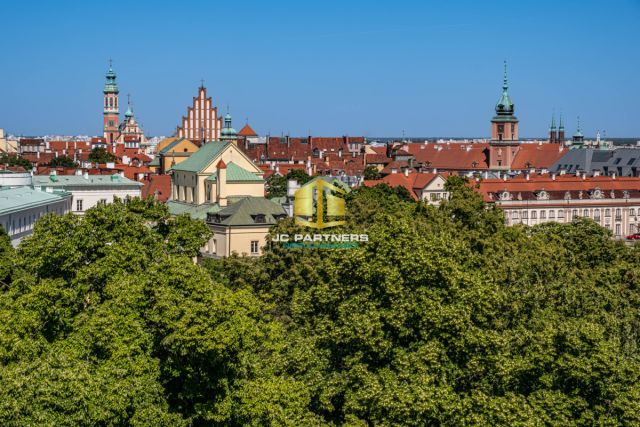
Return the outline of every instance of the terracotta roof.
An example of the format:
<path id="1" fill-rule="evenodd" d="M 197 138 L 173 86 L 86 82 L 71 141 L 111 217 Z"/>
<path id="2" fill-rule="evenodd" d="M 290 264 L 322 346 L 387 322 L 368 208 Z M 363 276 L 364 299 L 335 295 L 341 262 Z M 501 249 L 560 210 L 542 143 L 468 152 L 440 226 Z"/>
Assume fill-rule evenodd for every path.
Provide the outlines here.
<path id="1" fill-rule="evenodd" d="M 142 198 L 147 198 L 145 197 L 151 196 L 155 198 L 160 201 L 165 202 L 170 198 L 171 192 L 171 179 L 170 175 L 152 175 L 144 181 L 144 186 L 142 189 L 141 194 Z"/>
<path id="2" fill-rule="evenodd" d="M 426 173 L 415 173 L 413 172 L 406 175 L 403 173 L 394 173 L 386 176 L 379 180 L 365 180 L 363 183 L 364 186 L 374 186 L 383 183 L 393 187 L 401 186 L 407 189 L 414 200 L 419 200 L 418 194 L 420 190 L 427 186 L 436 176 L 443 176 L 442 174 Z"/>
<path id="3" fill-rule="evenodd" d="M 248 123 L 238 132 L 239 137 L 240 136 L 258 136 L 256 132 L 250 127 Z"/>
<path id="4" fill-rule="evenodd" d="M 554 144 L 547 143 L 543 144 L 521 144 L 511 166 L 511 170 L 524 170 L 533 168 L 540 169 L 548 169 L 568 151 L 568 149 L 559 144 Z"/>
<path id="5" fill-rule="evenodd" d="M 587 177 L 583 178 L 575 175 L 556 175 L 555 180 L 551 174 L 540 175 L 531 173 L 528 180 L 522 175 L 507 180 L 499 179 L 487 179 L 480 181 L 478 189 L 486 201 L 497 201 L 495 195 L 507 191 L 514 194 L 519 194 L 524 199 L 530 199 L 532 195 L 544 190 L 551 195 L 560 195 L 563 199 L 566 192 L 570 192 L 571 196 L 578 198 L 582 191 L 582 197 L 589 199 L 588 193 L 596 189 L 603 191 L 608 196 L 612 189 L 618 197 L 622 197 L 621 191 L 640 191 L 640 177 L 618 177 L 614 178 L 609 176 Z M 476 186 L 475 181 L 470 181 L 470 185 Z"/>

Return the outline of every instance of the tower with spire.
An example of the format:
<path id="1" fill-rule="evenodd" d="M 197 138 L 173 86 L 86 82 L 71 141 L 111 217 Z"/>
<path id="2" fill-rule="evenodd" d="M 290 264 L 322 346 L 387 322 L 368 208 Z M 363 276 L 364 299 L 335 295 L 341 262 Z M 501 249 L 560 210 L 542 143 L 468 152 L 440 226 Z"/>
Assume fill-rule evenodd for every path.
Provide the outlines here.
<path id="1" fill-rule="evenodd" d="M 582 132 L 581 133 L 580 122 L 580 118 L 578 115 L 577 120 L 577 129 L 573 136 L 572 137 L 572 147 L 579 148 L 584 146 L 584 136 Z"/>
<path id="2" fill-rule="evenodd" d="M 147 140 L 141 127 L 134 115 L 133 108 L 130 95 L 127 95 L 127 109 L 125 113 L 124 121 L 120 124 L 119 129 L 118 137 L 116 141 L 124 144 L 125 148 L 139 148 L 141 143 L 146 143 Z"/>
<path id="3" fill-rule="evenodd" d="M 119 113 L 118 100 L 119 90 L 116 81 L 116 75 L 112 67 L 112 63 L 110 59 L 109 64 L 109 69 L 106 75 L 106 81 L 103 92 L 104 96 L 103 117 L 104 122 L 103 131 L 103 136 L 108 143 L 114 143 L 118 137 L 119 131 Z"/>
<path id="4" fill-rule="evenodd" d="M 562 113 L 560 113 L 559 124 L 558 132 L 556 142 L 559 144 L 564 144 L 565 140 L 565 130 L 564 126 Z"/>
<path id="5" fill-rule="evenodd" d="M 552 115 L 551 124 L 549 130 L 549 142 L 552 143 L 556 143 L 557 131 L 555 120 L 555 111 Z"/>
<path id="6" fill-rule="evenodd" d="M 510 170 L 513 160 L 519 149 L 518 128 L 518 119 L 514 114 L 515 108 L 514 104 L 511 100 L 508 91 L 507 65 L 505 60 L 504 65 L 504 73 L 501 97 L 495 107 L 495 116 L 491 119 L 492 130 L 491 139 L 489 145 L 489 160 L 490 168 L 496 170 Z"/>
<path id="7" fill-rule="evenodd" d="M 495 107 L 495 115 L 491 121 L 492 125 L 492 141 L 518 141 L 518 120 L 514 113 L 514 104 L 511 100 L 508 91 L 507 65 L 505 60 L 504 65 L 504 73 L 502 91 L 501 97 Z"/>

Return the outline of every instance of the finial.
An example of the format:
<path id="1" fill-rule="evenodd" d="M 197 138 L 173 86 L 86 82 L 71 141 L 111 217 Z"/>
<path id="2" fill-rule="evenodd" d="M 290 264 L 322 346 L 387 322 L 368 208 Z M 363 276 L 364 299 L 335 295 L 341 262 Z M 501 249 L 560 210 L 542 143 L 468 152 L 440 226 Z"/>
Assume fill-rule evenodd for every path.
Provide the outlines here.
<path id="1" fill-rule="evenodd" d="M 204 81 L 202 78 L 200 81 L 201 83 L 200 88 L 204 88 Z"/>
<path id="2" fill-rule="evenodd" d="M 504 60 L 504 74 L 503 85 L 503 89 L 506 91 L 508 89 L 507 70 L 507 62 L 508 61 Z"/>
<path id="3" fill-rule="evenodd" d="M 550 128 L 551 130 L 555 130 L 556 129 L 555 120 L 555 108 L 552 113 L 551 127 Z"/>
<path id="4" fill-rule="evenodd" d="M 564 129 L 563 118 L 562 111 L 560 112 L 559 121 L 559 129 L 563 130 Z"/>
<path id="5" fill-rule="evenodd" d="M 127 96 L 127 103 L 129 107 L 131 105 L 130 98 L 130 93 L 128 93 Z"/>
<path id="6" fill-rule="evenodd" d="M 580 131 L 580 117 L 578 114 L 577 119 L 577 131 Z"/>
<path id="7" fill-rule="evenodd" d="M 113 59 L 109 58 L 109 67 L 111 70 L 112 66 L 112 60 Z"/>

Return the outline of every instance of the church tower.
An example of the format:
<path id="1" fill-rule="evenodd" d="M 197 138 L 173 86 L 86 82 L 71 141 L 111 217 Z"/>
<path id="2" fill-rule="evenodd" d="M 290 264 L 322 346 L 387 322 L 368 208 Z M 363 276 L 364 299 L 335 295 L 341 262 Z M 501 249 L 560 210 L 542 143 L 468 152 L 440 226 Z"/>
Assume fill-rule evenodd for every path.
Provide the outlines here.
<path id="1" fill-rule="evenodd" d="M 107 142 L 111 144 L 115 142 L 119 134 L 119 121 L 118 98 L 119 90 L 116 81 L 116 75 L 112 68 L 111 61 L 110 62 L 110 66 L 106 76 L 106 83 L 103 91 L 104 95 L 104 104 L 103 108 L 104 114 L 104 128 L 103 135 Z"/>
<path id="2" fill-rule="evenodd" d="M 510 99 L 508 92 L 507 67 L 505 60 L 504 67 L 504 76 L 502 89 L 503 89 L 502 95 L 495 108 L 496 114 L 491 121 L 492 125 L 492 141 L 518 141 L 518 120 L 514 115 L 514 105 Z"/>
<path id="3" fill-rule="evenodd" d="M 565 130 L 564 126 L 562 113 L 560 113 L 559 127 L 558 129 L 557 140 L 556 142 L 564 145 L 565 139 Z"/>
<path id="4" fill-rule="evenodd" d="M 495 107 L 496 115 L 491 119 L 492 129 L 492 133 L 491 140 L 489 144 L 489 163 L 490 169 L 499 170 L 510 170 L 513 161 L 519 149 L 518 130 L 518 120 L 514 113 L 514 105 L 509 96 L 508 91 L 507 66 L 505 60 L 504 65 L 504 74 L 502 90 L 502 95 Z"/>
<path id="5" fill-rule="evenodd" d="M 557 130 L 555 122 L 555 113 L 553 113 L 552 116 L 551 125 L 549 129 L 549 141 L 550 143 L 554 143 L 556 142 Z"/>

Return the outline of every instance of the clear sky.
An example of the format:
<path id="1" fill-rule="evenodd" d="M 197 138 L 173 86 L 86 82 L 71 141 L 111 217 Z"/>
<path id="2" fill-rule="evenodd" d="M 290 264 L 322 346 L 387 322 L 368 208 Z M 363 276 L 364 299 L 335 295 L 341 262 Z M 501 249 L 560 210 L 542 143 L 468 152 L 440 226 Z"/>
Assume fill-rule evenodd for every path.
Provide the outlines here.
<path id="1" fill-rule="evenodd" d="M 523 138 L 546 135 L 553 109 L 564 114 L 567 134 L 575 132 L 576 116 L 580 115 L 583 131 L 590 137 L 599 129 L 611 137 L 640 136 L 640 0 L 518 1 L 302 1 L 62 1 L 2 1 L 0 28 L 0 126 L 17 135 L 58 134 L 101 134 L 104 75 L 111 57 L 118 77 L 122 106 L 131 92 L 135 112 L 148 135 L 169 135 L 174 131 L 202 80 L 222 113 L 228 104 L 236 129 L 242 127 L 246 118 L 259 134 L 326 135 L 400 136 L 404 129 L 407 136 L 488 136 L 489 122 L 501 91 L 503 59 L 508 61 L 510 89 Z"/>

